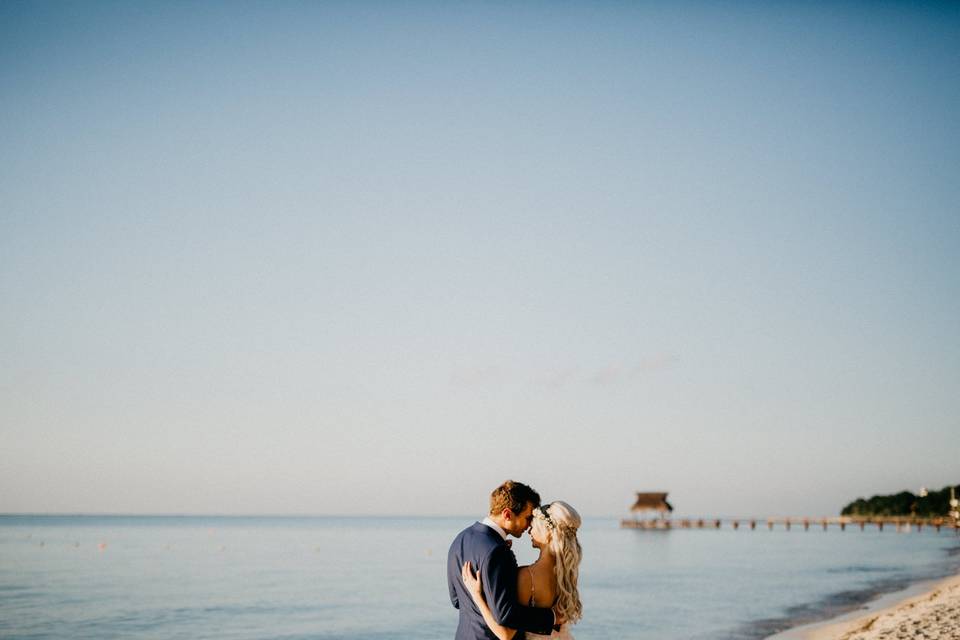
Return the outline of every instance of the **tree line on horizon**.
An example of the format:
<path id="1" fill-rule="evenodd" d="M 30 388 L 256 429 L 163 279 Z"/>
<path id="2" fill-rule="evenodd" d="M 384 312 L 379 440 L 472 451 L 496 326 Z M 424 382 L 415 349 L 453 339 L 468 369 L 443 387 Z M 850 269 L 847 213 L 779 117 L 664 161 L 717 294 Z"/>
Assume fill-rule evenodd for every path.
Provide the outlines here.
<path id="1" fill-rule="evenodd" d="M 898 493 L 890 495 L 875 495 L 868 499 L 859 498 L 845 506 L 841 512 L 841 516 L 904 516 L 935 517 L 946 516 L 951 509 L 949 504 L 951 487 L 949 485 L 938 491 L 929 491 L 926 496 L 920 496 L 908 491 Z M 956 496 L 960 499 L 960 485 L 954 485 Z"/>

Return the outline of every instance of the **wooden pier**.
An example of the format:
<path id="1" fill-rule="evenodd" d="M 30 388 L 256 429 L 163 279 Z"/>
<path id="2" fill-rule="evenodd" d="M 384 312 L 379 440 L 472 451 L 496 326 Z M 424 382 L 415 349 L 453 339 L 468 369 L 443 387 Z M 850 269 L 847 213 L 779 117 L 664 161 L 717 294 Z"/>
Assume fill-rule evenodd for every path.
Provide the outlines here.
<path id="1" fill-rule="evenodd" d="M 765 518 L 695 518 L 673 519 L 665 518 L 643 519 L 621 519 L 621 528 L 648 530 L 693 529 L 719 529 L 726 528 L 752 530 L 762 527 L 772 531 L 776 526 L 788 531 L 795 527 L 808 531 L 811 527 L 825 531 L 832 527 L 845 531 L 848 526 L 863 531 L 869 527 L 880 531 L 889 530 L 901 532 L 932 530 L 938 532 L 944 530 L 960 532 L 958 521 L 952 518 L 880 517 L 787 517 Z"/>

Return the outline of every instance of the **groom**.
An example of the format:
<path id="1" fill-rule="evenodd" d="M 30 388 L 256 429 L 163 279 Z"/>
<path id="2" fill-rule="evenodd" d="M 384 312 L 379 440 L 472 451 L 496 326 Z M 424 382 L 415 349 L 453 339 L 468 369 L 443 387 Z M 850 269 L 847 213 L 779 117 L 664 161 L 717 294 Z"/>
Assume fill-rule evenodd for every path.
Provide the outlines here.
<path id="1" fill-rule="evenodd" d="M 498 640 L 488 627 L 463 583 L 461 575 L 464 563 L 469 561 L 480 577 L 486 600 L 497 622 L 511 628 L 549 635 L 555 620 L 551 609 L 529 607 L 518 604 L 517 591 L 517 562 L 507 539 L 508 535 L 519 538 L 529 527 L 533 509 L 540 506 L 540 495 L 527 485 L 508 480 L 494 490 L 490 497 L 490 515 L 462 531 L 454 540 L 448 552 L 448 586 L 453 607 L 459 609 L 459 621 L 455 640 Z"/>

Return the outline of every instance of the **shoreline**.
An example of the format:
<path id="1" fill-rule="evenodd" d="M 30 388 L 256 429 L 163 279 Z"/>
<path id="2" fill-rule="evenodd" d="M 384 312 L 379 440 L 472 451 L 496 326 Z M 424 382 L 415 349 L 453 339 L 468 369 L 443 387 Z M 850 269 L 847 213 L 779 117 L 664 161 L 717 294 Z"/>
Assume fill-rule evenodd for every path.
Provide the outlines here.
<path id="1" fill-rule="evenodd" d="M 946 639 L 960 637 L 960 572 L 944 578 L 919 582 L 899 591 L 885 594 L 855 610 L 828 620 L 800 626 L 769 636 L 768 640 L 889 640 L 936 638 Z"/>

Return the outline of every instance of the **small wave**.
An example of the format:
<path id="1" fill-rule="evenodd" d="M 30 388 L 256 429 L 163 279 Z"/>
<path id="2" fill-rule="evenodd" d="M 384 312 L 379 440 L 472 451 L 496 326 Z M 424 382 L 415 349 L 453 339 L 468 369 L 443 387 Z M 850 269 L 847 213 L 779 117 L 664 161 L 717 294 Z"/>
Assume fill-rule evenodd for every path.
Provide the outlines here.
<path id="1" fill-rule="evenodd" d="M 726 637 L 730 640 L 757 640 L 768 637 L 795 627 L 831 619 L 859 608 L 881 595 L 904 590 L 912 584 L 926 580 L 938 579 L 957 573 L 960 569 L 960 544 L 944 550 L 949 561 L 921 572 L 912 574 L 903 572 L 905 568 L 885 565 L 855 565 L 826 569 L 829 574 L 875 574 L 874 578 L 862 589 L 845 590 L 830 594 L 817 601 L 787 608 L 782 616 L 756 620 L 743 626 Z M 894 574 L 885 576 L 875 575 L 883 573 Z"/>
<path id="2" fill-rule="evenodd" d="M 901 567 L 887 566 L 854 565 L 854 566 L 830 568 L 826 570 L 827 573 L 834 574 L 846 574 L 869 573 L 888 573 L 897 571 L 901 569 Z"/>
<path id="3" fill-rule="evenodd" d="M 916 581 L 917 576 L 901 576 L 875 580 L 867 587 L 861 590 L 845 590 L 831 594 L 818 601 L 788 608 L 783 616 L 756 620 L 729 635 L 730 640 L 760 640 L 795 627 L 833 618 L 857 609 L 880 595 L 903 590 Z"/>

